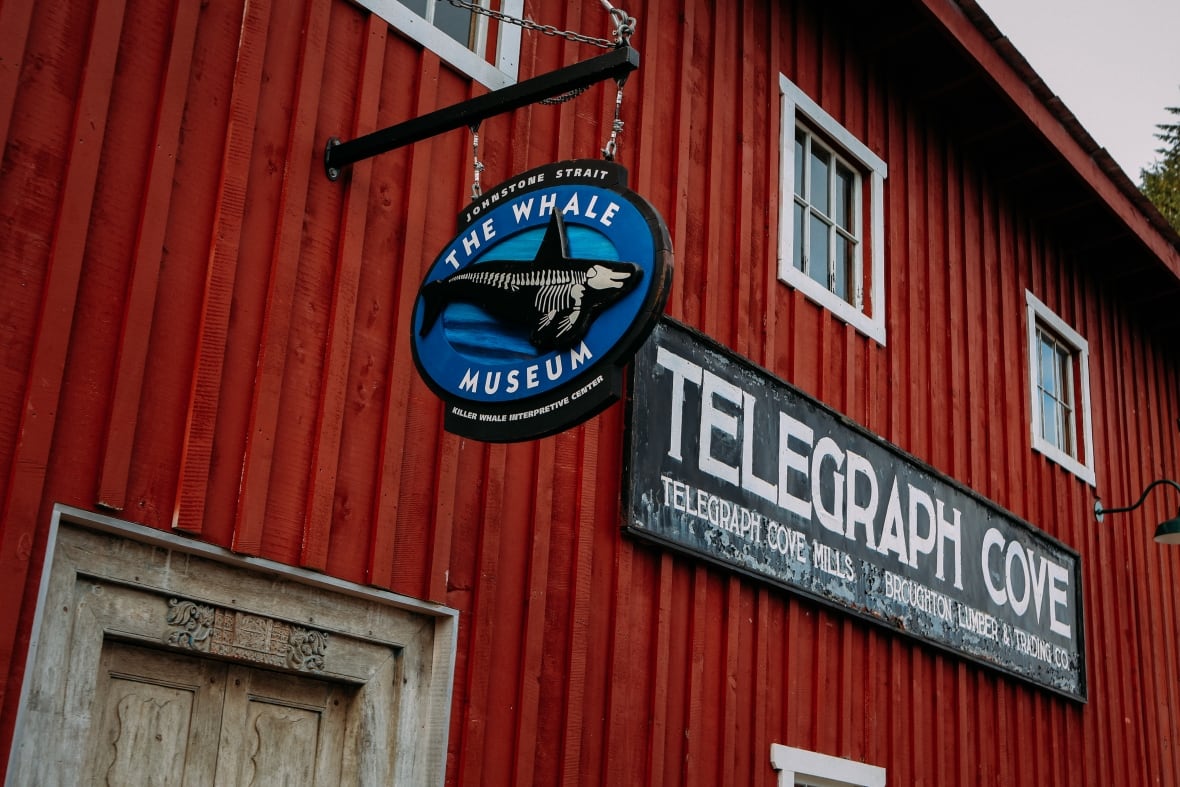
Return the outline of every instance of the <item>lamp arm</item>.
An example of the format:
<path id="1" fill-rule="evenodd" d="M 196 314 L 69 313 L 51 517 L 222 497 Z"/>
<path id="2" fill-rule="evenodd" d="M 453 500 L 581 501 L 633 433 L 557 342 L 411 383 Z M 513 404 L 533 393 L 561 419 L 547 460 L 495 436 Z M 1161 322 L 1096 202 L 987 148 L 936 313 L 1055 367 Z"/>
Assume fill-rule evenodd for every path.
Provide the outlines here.
<path id="1" fill-rule="evenodd" d="M 1124 507 L 1111 508 L 1101 507 L 1100 502 L 1096 502 L 1095 509 L 1095 514 L 1100 516 L 1110 513 L 1119 513 L 1128 512 L 1138 508 L 1143 504 L 1151 490 L 1162 483 L 1170 486 L 1180 492 L 1180 484 L 1168 479 L 1158 479 L 1147 486 L 1138 501 L 1132 505 Z"/>

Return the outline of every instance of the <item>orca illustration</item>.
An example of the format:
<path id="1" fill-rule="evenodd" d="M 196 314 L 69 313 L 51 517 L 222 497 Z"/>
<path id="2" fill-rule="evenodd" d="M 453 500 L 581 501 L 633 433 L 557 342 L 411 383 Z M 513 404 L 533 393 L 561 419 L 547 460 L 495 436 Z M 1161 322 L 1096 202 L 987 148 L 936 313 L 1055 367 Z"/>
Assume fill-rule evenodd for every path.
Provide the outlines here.
<path id="1" fill-rule="evenodd" d="M 531 328 L 530 342 L 540 352 L 563 349 L 582 341 L 598 312 L 634 288 L 642 278 L 643 269 L 635 263 L 569 257 L 567 235 L 560 211 L 555 210 L 533 261 L 491 261 L 474 265 L 424 286 L 421 292 L 424 310 L 420 336 L 428 334 L 447 304 L 458 301 L 479 306 L 505 321 Z"/>

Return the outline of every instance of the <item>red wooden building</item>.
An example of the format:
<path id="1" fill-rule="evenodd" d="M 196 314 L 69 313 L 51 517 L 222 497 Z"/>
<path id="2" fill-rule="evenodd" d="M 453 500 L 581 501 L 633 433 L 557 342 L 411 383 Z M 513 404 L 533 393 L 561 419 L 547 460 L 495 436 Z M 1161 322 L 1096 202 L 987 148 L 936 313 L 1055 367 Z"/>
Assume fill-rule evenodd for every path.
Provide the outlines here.
<path id="1" fill-rule="evenodd" d="M 1180 240 L 972 0 L 631 2 L 641 66 L 625 83 L 617 160 L 669 227 L 676 267 L 666 311 L 695 343 L 820 413 L 836 436 L 811 442 L 811 471 L 847 461 L 847 498 L 816 481 L 809 499 L 725 452 L 750 435 L 740 397 L 702 404 L 701 468 L 744 473 L 732 489 L 823 512 L 809 538 L 864 507 L 853 462 L 894 463 L 912 476 L 908 514 L 939 528 L 938 579 L 920 574 L 926 549 L 886 548 L 886 529 L 857 536 L 906 580 L 911 607 L 966 604 L 918 584 L 944 582 L 943 546 L 985 569 L 980 589 L 1053 629 L 1021 652 L 1036 669 L 973 646 L 953 624 L 928 636 L 889 617 L 643 532 L 630 504 L 641 424 L 668 422 L 667 409 L 620 402 L 584 424 L 545 439 L 492 445 L 443 431 L 444 405 L 415 374 L 409 323 L 420 283 L 471 197 L 472 134 L 444 133 L 355 164 L 334 182 L 323 171 L 326 140 L 354 138 L 600 54 L 593 46 L 429 0 L 208 0 L 5 0 L 0 5 L 0 349 L 1 740 L 10 785 L 50 785 L 106 775 L 118 783 L 289 783 L 587 785 L 893 784 L 1081 785 L 1180 783 L 1180 554 L 1152 542 L 1150 526 L 1174 514 L 1177 495 L 1159 487 L 1137 511 L 1096 518 L 1093 505 L 1128 506 L 1157 478 L 1180 479 Z M 610 133 L 617 91 L 607 82 L 560 106 L 532 105 L 483 121 L 478 136 L 485 185 L 553 161 L 596 158 Z M 612 23 L 600 2 L 492 1 L 508 15 L 609 39 Z M 1060 677 L 1044 678 L 1054 659 L 1053 638 L 1077 647 Z M 968 504 L 994 523 L 979 551 Z M 783 411 L 780 435 L 820 432 Z M 1006 611 L 978 612 L 974 633 L 1003 622 Z M 691 505 L 670 479 L 665 503 L 684 513 Z M 705 390 L 677 370 L 681 393 Z"/>

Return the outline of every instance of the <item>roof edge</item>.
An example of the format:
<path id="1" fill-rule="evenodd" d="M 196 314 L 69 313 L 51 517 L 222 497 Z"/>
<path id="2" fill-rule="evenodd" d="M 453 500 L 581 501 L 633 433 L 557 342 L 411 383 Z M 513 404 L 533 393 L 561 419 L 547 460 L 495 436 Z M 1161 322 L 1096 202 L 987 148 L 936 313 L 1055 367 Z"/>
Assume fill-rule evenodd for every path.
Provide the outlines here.
<path id="1" fill-rule="evenodd" d="M 919 0 L 966 53 L 982 67 L 1013 105 L 1093 190 L 1139 241 L 1152 252 L 1176 279 L 1180 281 L 1180 236 L 1107 151 L 1086 131 L 1077 118 L 1053 92 L 1006 36 L 999 29 L 976 0 Z"/>

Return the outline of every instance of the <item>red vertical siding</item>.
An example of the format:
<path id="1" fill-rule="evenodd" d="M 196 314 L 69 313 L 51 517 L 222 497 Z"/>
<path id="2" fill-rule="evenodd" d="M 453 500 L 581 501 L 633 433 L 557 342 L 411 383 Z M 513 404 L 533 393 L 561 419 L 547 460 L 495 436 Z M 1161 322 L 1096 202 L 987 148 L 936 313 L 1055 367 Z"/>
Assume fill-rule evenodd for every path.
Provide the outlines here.
<path id="1" fill-rule="evenodd" d="M 27 57 L 42 65 L 49 59 L 44 110 L 59 109 L 55 125 L 37 125 L 39 112 L 29 111 L 11 132 L 15 136 L 23 130 L 31 144 L 6 147 L 10 155 L 27 156 L 23 175 L 31 179 L 6 188 L 7 223 L 17 237 L 15 251 L 34 252 L 28 256 L 5 256 L 17 274 L 12 279 L 27 293 L 15 291 L 13 317 L 27 322 L 9 322 L 10 330 L 20 338 L 12 349 L 31 351 L 28 357 L 15 357 L 7 368 L 25 368 L 25 378 L 11 381 L 23 395 L 19 408 L 10 409 L 6 422 L 16 424 L 9 471 L 0 509 L 4 539 L 0 546 L 0 573 L 13 580 L 13 587 L 37 586 L 30 574 L 30 558 L 45 544 L 45 527 L 38 528 L 41 495 L 50 474 L 56 414 L 70 403 L 62 401 L 71 327 L 78 305 L 81 279 L 111 98 L 123 5 L 114 0 L 91 7 L 54 9 L 65 18 L 75 13 L 74 26 L 54 25 L 52 19 L 36 18 Z M 33 593 L 15 594 L 0 616 L 0 659 L 9 664 L 26 647 L 27 633 L 19 628 L 19 619 L 30 611 Z M 92 470 L 94 445 L 82 442 L 76 449 L 84 479 Z M 25 213 L 24 198 L 44 199 L 41 216 Z M 5 703 L 11 702 L 19 680 L 5 683 Z M 94 394 L 83 385 L 75 389 L 83 398 Z M 75 103 L 71 105 L 65 92 L 76 91 Z M 58 67 L 70 77 L 56 81 Z M 34 242 L 22 250 L 21 242 Z"/>
<path id="2" fill-rule="evenodd" d="M 174 527 L 222 546 L 452 605 L 462 612 L 447 764 L 447 784 L 773 785 L 768 748 L 778 742 L 886 766 L 891 784 L 1178 784 L 1178 556 L 1150 544 L 1145 527 L 1175 510 L 1162 495 L 1134 515 L 1093 523 L 1093 489 L 1030 450 L 1024 290 L 1030 290 L 1089 340 L 1098 492 L 1109 505 L 1132 500 L 1150 479 L 1180 473 L 1180 358 L 1058 230 L 1029 213 L 1018 189 L 944 123 L 930 99 L 822 2 L 648 2 L 635 4 L 643 66 L 626 84 L 620 158 L 672 230 L 677 266 L 668 310 L 1080 551 L 1083 571 L 1089 699 L 1083 706 L 750 580 L 625 538 L 619 532 L 624 416 L 619 406 L 574 431 L 534 443 L 492 447 L 443 433 L 440 404 L 415 377 L 406 328 L 418 284 L 471 188 L 470 136 L 454 131 L 354 166 L 340 182 L 327 182 L 320 165 L 327 136 L 351 137 L 461 101 L 483 90 L 362 9 L 341 0 L 307 0 L 300 4 L 81 0 L 66 4 L 0 6 L 0 131 L 5 133 L 0 224 L 0 566 L 9 600 L 0 614 L 3 738 L 10 738 L 51 504 L 62 501 L 161 528 Z M 886 160 L 886 346 L 868 340 L 777 280 L 779 73 L 785 74 Z M 486 121 L 480 131 L 485 185 L 547 160 L 596 156 L 608 133 L 615 86 L 606 84 L 561 107 L 536 106 Z M 593 55 L 568 41 L 526 32 L 520 59 L 526 77 Z M 544 23 L 595 32 L 607 25 L 598 3 L 529 8 Z M 934 15 L 913 12 L 916 28 L 940 19 L 968 49 L 979 45 L 966 22 L 933 0 Z"/>

